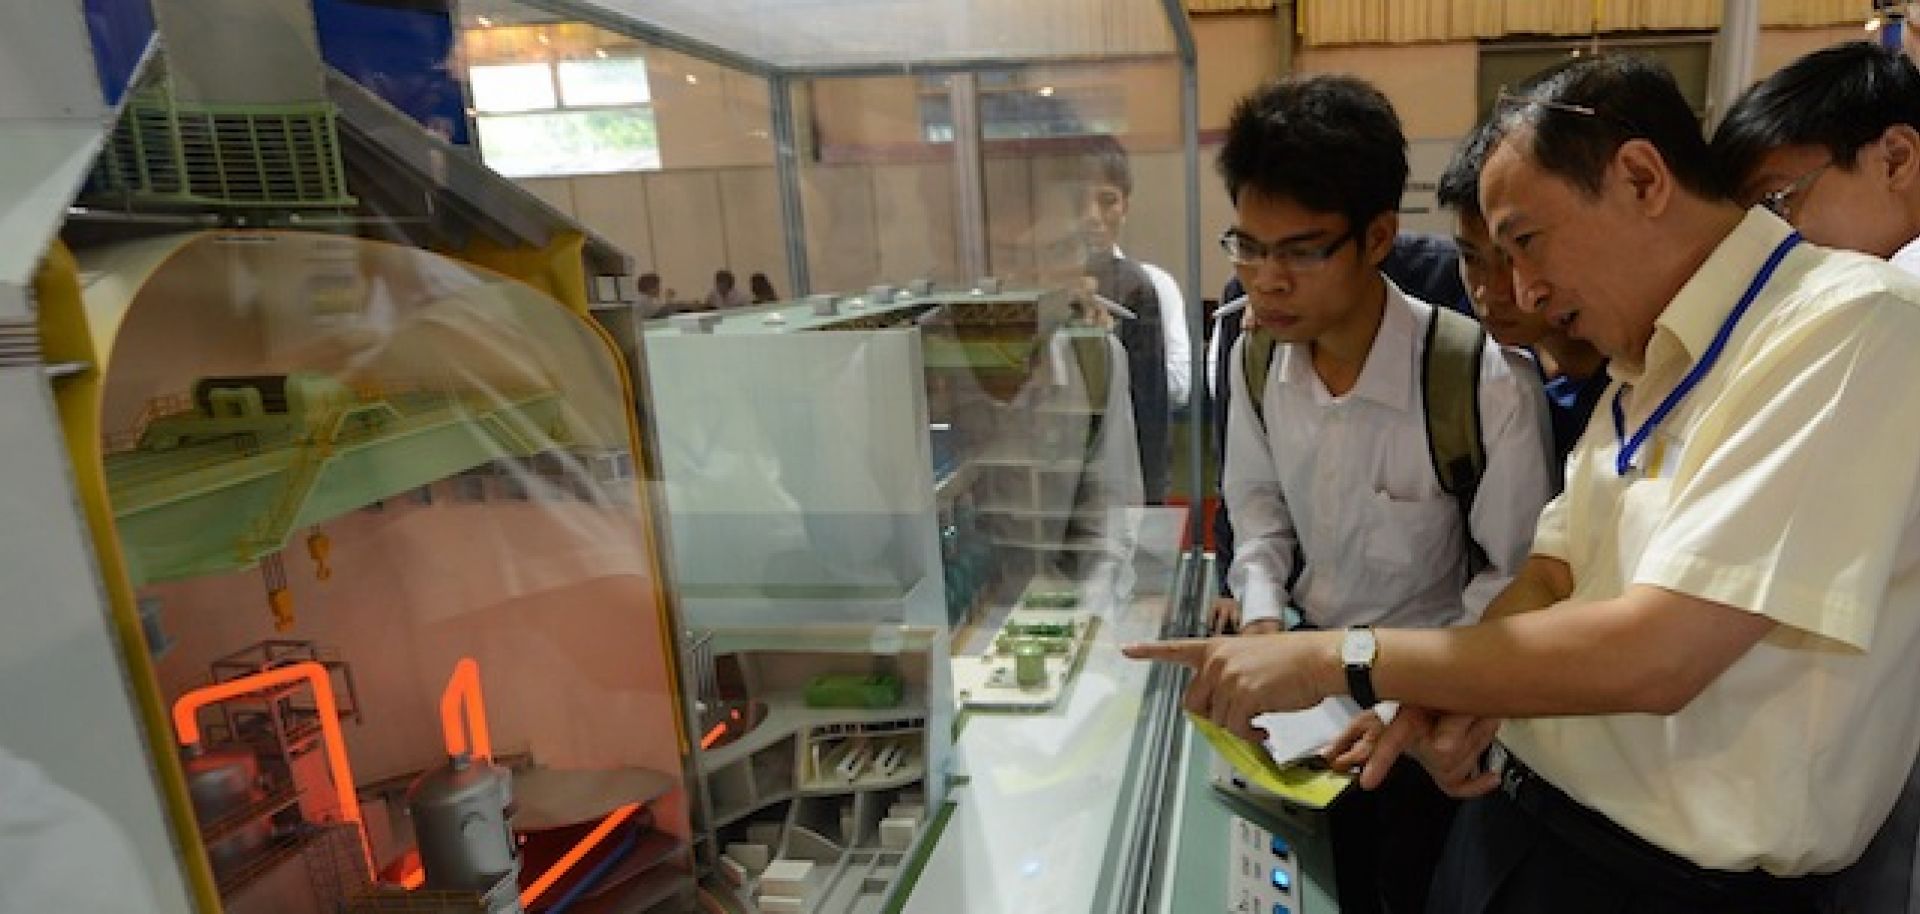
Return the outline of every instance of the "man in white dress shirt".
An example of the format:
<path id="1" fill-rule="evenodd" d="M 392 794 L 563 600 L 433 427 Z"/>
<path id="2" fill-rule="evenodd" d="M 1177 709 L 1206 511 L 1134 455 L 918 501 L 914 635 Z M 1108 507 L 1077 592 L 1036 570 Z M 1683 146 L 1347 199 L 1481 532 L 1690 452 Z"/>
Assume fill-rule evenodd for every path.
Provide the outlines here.
<path id="1" fill-rule="evenodd" d="M 1234 262 L 1258 326 L 1277 340 L 1261 395 L 1248 395 L 1245 335 L 1233 349 L 1223 490 L 1238 538 L 1227 581 L 1240 603 L 1242 632 L 1252 636 L 1277 631 L 1288 606 L 1297 607 L 1305 624 L 1322 629 L 1371 624 L 1435 628 L 1474 620 L 1524 561 L 1540 509 L 1551 495 L 1548 421 L 1537 373 L 1497 346 L 1483 346 L 1477 372 L 1478 430 L 1487 460 L 1469 509 L 1443 488 L 1430 455 L 1422 365 L 1435 306 L 1406 295 L 1379 272 L 1397 234 L 1397 211 L 1408 170 L 1404 137 L 1389 101 L 1367 83 L 1347 77 L 1316 77 L 1271 83 L 1239 103 L 1219 159 L 1237 217 L 1221 242 Z M 1421 912 L 1453 807 L 1411 761 L 1375 793 L 1353 791 L 1333 808 L 1332 831 L 1341 908 L 1348 912 Z M 1485 568 L 1469 567 L 1475 545 L 1485 555 Z"/>
<path id="2" fill-rule="evenodd" d="M 1882 256 L 1909 273 L 1920 274 L 1920 71 L 1904 54 L 1860 40 L 1823 49 L 1802 57 L 1742 94 L 1714 134 L 1712 148 L 1722 172 L 1737 181 L 1737 198 L 1745 205 L 1765 205 L 1816 244 Z M 1920 909 L 1920 765 L 1914 766 L 1898 803 L 1859 861 L 1833 879 L 1827 910 L 1906 914 Z"/>

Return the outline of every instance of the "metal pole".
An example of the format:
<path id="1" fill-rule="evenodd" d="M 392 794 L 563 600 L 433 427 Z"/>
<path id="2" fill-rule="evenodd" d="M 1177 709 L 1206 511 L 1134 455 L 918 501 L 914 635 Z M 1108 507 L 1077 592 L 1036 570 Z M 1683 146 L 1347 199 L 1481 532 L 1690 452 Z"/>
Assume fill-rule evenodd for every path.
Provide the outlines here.
<path id="1" fill-rule="evenodd" d="M 1753 61 L 1758 29 L 1758 0 L 1723 0 L 1722 24 L 1715 40 L 1709 84 L 1707 127 L 1709 131 L 1717 126 L 1734 100 L 1752 80 Z"/>
<path id="2" fill-rule="evenodd" d="M 1204 548 L 1206 528 L 1205 513 L 1201 508 L 1204 497 L 1206 449 L 1212 410 L 1211 397 L 1206 387 L 1206 346 L 1200 343 L 1205 337 L 1199 302 L 1203 296 L 1201 272 L 1200 181 L 1197 50 L 1183 0 L 1162 0 L 1176 42 L 1181 76 L 1181 110 L 1183 147 L 1186 244 L 1186 281 L 1193 304 L 1182 317 L 1187 322 L 1191 342 L 1190 377 L 1194 379 L 1189 414 L 1193 432 L 1188 438 L 1189 462 L 1188 485 L 1193 508 L 1189 513 L 1189 540 L 1196 551 Z"/>
<path id="3" fill-rule="evenodd" d="M 981 129 L 976 76 L 971 73 L 956 73 L 949 77 L 954 164 L 956 237 L 962 281 L 971 281 L 991 274 L 986 235 L 987 216 Z"/>
<path id="4" fill-rule="evenodd" d="M 789 78 L 783 75 L 772 75 L 768 80 L 776 170 L 791 287 L 796 297 L 811 294 L 810 270 L 805 235 L 805 225 L 799 169 L 798 133 L 792 99 L 792 86 Z"/>

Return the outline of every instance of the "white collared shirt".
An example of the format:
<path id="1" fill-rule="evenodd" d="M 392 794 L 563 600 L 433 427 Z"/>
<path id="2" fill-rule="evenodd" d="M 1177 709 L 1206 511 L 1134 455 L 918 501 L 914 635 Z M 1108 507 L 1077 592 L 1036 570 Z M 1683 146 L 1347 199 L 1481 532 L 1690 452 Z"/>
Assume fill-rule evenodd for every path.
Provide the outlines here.
<path id="1" fill-rule="evenodd" d="M 1920 237 L 1911 240 L 1893 254 L 1889 260 L 1891 264 L 1913 275 L 1920 276 Z"/>
<path id="2" fill-rule="evenodd" d="M 1429 455 L 1420 379 L 1425 330 L 1434 306 L 1405 295 L 1389 282 L 1383 318 L 1355 387 L 1342 397 L 1332 397 L 1314 370 L 1307 344 L 1278 345 L 1264 395 L 1264 430 L 1245 391 L 1245 371 L 1231 370 L 1224 491 L 1238 541 L 1227 579 L 1247 622 L 1278 617 L 1289 601 L 1301 607 L 1310 623 L 1327 629 L 1363 623 L 1432 628 L 1475 619 L 1525 560 L 1540 509 L 1551 495 L 1551 441 L 1546 403 L 1536 372 L 1490 342 L 1485 348 L 1479 382 L 1482 435 L 1488 460 L 1469 522 L 1491 564 L 1470 582 L 1465 577 L 1467 544 L 1456 499 L 1442 490 Z M 1298 545 L 1306 565 L 1292 592 L 1286 588 Z M 1228 364 L 1242 365 L 1244 334 Z"/>
<path id="3" fill-rule="evenodd" d="M 1153 286 L 1160 310 L 1167 375 L 1169 406 L 1176 409 L 1187 406 L 1191 397 L 1192 379 L 1191 350 L 1184 297 L 1177 282 L 1167 271 L 1151 263 L 1138 262 Z"/>
<path id="4" fill-rule="evenodd" d="M 1767 616 L 1779 625 L 1673 716 L 1631 714 L 1513 721 L 1502 727 L 1501 741 L 1546 779 L 1641 837 L 1704 867 L 1792 875 L 1836 870 L 1857 858 L 1894 804 L 1920 743 L 1920 509 L 1920 286 L 1879 259 L 1802 244 L 1787 256 L 1728 338 L 1717 362 L 1651 433 L 1625 478 L 1614 467 L 1621 445 L 1608 412 L 1618 391 L 1630 436 L 1698 363 L 1740 296 L 1790 227 L 1755 207 L 1668 304 L 1657 322 L 1642 369 L 1612 363 L 1616 381 L 1569 460 L 1567 492 L 1543 512 L 1534 551 L 1569 563 L 1576 602 L 1615 598 L 1633 584 L 1649 585 Z"/>

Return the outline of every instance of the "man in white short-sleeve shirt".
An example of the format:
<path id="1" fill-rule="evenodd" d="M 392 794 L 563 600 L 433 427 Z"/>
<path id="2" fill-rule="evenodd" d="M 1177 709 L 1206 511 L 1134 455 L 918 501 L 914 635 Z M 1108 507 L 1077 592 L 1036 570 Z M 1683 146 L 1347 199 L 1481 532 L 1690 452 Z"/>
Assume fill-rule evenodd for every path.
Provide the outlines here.
<path id="1" fill-rule="evenodd" d="M 1737 182 L 1737 201 L 1765 205 L 1798 228 L 1809 242 L 1883 257 L 1910 274 L 1920 274 L 1920 71 L 1902 52 L 1869 40 L 1839 44 L 1808 54 L 1742 93 L 1715 131 L 1711 145 L 1721 171 Z M 1827 910 L 1901 914 L 1920 912 L 1920 765 L 1915 765 L 1895 807 L 1860 859 L 1832 879 Z"/>
<path id="2" fill-rule="evenodd" d="M 1496 111 L 1500 133 L 1481 178 L 1482 206 L 1528 304 L 1610 356 L 1614 380 L 1596 424 L 1571 457 L 1566 493 L 1544 512 L 1531 559 L 1478 625 L 1454 629 L 1327 632 L 1135 645 L 1130 654 L 1194 666 L 1187 707 L 1247 736 L 1253 713 L 1309 706 L 1329 694 L 1359 692 L 1404 702 L 1362 779 L 1408 744 L 1450 792 L 1487 794 L 1463 808 L 1435 883 L 1432 912 L 1811 912 L 1816 879 L 1856 859 L 1893 803 L 1920 742 L 1911 700 L 1920 683 L 1920 396 L 1920 285 L 1878 260 L 1804 244 L 1776 215 L 1734 203 L 1670 74 L 1642 58 L 1612 56 L 1569 64 Z M 1479 761 L 1498 726 L 1489 772 Z"/>

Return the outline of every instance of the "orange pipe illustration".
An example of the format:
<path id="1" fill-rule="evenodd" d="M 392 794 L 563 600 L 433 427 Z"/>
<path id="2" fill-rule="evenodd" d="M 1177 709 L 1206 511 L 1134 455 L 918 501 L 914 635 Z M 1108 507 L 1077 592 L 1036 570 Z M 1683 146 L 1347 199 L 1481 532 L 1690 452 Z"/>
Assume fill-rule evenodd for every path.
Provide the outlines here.
<path id="1" fill-rule="evenodd" d="M 313 690 L 332 780 L 338 795 L 342 818 L 356 827 L 369 873 L 377 872 L 357 798 L 339 720 L 339 714 L 328 670 L 318 662 L 304 661 L 270 669 L 254 674 L 196 689 L 183 694 L 173 705 L 173 721 L 180 744 L 184 747 L 197 747 L 202 740 L 196 712 L 207 705 L 262 691 L 270 687 L 306 679 Z"/>
<path id="2" fill-rule="evenodd" d="M 481 692 L 477 662 L 471 658 L 463 658 L 457 662 L 441 700 L 441 712 L 444 744 L 450 758 L 470 753 L 474 758 L 491 761 L 493 757 L 489 732 Z"/>
<path id="3" fill-rule="evenodd" d="M 614 810 L 591 832 L 579 843 L 522 892 L 520 896 L 521 906 L 528 907 L 562 877 L 618 826 L 639 809 L 640 803 L 631 803 Z"/>

